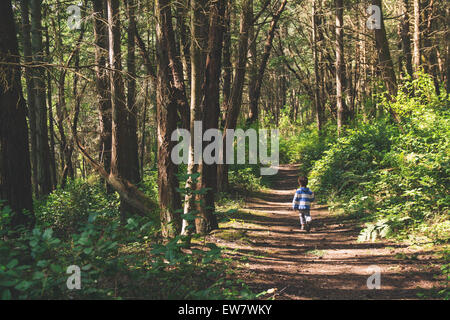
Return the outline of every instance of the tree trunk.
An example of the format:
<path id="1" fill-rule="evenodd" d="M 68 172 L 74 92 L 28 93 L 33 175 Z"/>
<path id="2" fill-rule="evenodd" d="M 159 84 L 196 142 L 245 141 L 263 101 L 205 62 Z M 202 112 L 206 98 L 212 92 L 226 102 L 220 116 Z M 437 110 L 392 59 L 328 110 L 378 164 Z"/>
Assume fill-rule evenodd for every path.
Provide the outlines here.
<path id="1" fill-rule="evenodd" d="M 390 52 L 389 45 L 386 35 L 386 32 L 382 10 L 382 5 L 381 0 L 373 0 L 371 4 L 378 6 L 381 10 L 381 29 L 375 29 L 376 46 L 378 53 L 378 58 L 380 65 L 382 76 L 385 83 L 387 89 L 391 97 L 394 97 L 397 93 L 397 83 L 393 63 Z"/>
<path id="2" fill-rule="evenodd" d="M 257 101 L 255 104 L 256 94 L 256 85 L 258 73 L 257 54 L 257 41 L 258 33 L 254 31 L 256 29 L 254 24 L 251 24 L 249 31 L 249 39 L 248 62 L 248 87 L 249 107 L 249 111 L 247 119 L 247 124 L 251 125 L 256 122 L 257 124 L 258 114 L 258 108 Z M 252 20 L 254 20 L 254 3 L 252 0 L 252 4 L 250 7 L 250 13 L 252 17 Z"/>
<path id="3" fill-rule="evenodd" d="M 181 54 L 182 59 L 183 71 L 183 79 L 189 84 L 188 87 L 190 87 L 190 76 L 191 72 L 190 57 L 190 40 L 188 31 L 188 27 L 186 24 L 186 20 L 188 16 L 188 6 L 189 0 L 184 0 L 175 4 L 176 8 L 176 28 L 179 34 L 179 50 Z"/>
<path id="4" fill-rule="evenodd" d="M 270 25 L 265 44 L 260 66 L 259 66 L 255 84 L 254 95 L 250 102 L 251 105 L 249 109 L 253 111 L 253 115 L 250 119 L 250 122 L 255 122 L 258 118 L 258 103 L 260 95 L 263 78 L 265 70 L 270 54 L 277 24 L 286 5 L 287 0 L 283 0 L 279 7 L 277 11 L 273 16 L 272 21 Z"/>
<path id="5" fill-rule="evenodd" d="M 249 29 L 252 22 L 252 17 L 250 8 L 253 0 L 244 0 L 242 7 L 242 11 L 240 21 L 240 33 L 238 47 L 238 55 L 233 83 L 229 100 L 228 99 L 226 109 L 227 111 L 223 136 L 223 159 L 226 159 L 225 145 L 226 137 L 226 129 L 235 129 L 240 111 L 242 100 L 242 95 L 246 70 L 246 65 L 248 45 L 248 41 Z M 228 165 L 226 163 L 217 165 L 217 170 L 218 182 L 217 180 L 218 191 L 226 190 L 228 186 Z"/>
<path id="6" fill-rule="evenodd" d="M 336 94 L 337 116 L 337 124 L 338 134 L 341 134 L 346 121 L 345 116 L 346 112 L 345 111 L 344 98 L 343 96 L 345 80 L 344 51 L 344 39 L 343 26 L 344 22 L 343 17 L 344 9 L 343 4 L 343 0 L 335 0 L 336 14 Z"/>
<path id="7" fill-rule="evenodd" d="M 314 99 L 316 115 L 316 122 L 319 135 L 322 133 L 323 117 L 323 109 L 320 88 L 322 79 L 319 64 L 320 66 L 320 62 L 318 50 L 318 43 L 322 44 L 323 38 L 322 32 L 318 30 L 320 29 L 322 24 L 322 19 L 317 13 L 317 5 L 316 0 L 313 0 L 312 13 L 312 42 L 313 50 L 314 70 L 315 76 L 314 95 Z"/>
<path id="8" fill-rule="evenodd" d="M 37 180 L 37 154 L 36 145 L 37 141 L 36 126 L 36 116 L 33 87 L 34 89 L 33 80 L 33 74 L 31 66 L 32 62 L 32 52 L 31 43 L 29 13 L 29 0 L 21 0 L 22 34 L 22 43 L 24 55 L 24 61 L 27 66 L 25 69 L 26 89 L 27 95 L 27 106 L 28 104 L 27 112 L 29 120 L 30 132 L 32 179 L 32 186 L 35 196 L 39 196 L 39 188 Z"/>
<path id="9" fill-rule="evenodd" d="M 22 95 L 22 90 L 20 69 L 17 65 L 20 61 L 12 6 L 10 0 L 0 1 L 0 27 L 2 31 L 0 35 L 0 72 L 2 80 L 0 84 L 0 199 L 4 199 L 14 212 L 11 222 L 12 229 L 22 225 L 32 229 L 34 223 L 31 181 L 31 174 L 28 133 L 26 118 L 26 108 L 25 101 Z M 28 215 L 23 213 L 28 210 Z"/>
<path id="10" fill-rule="evenodd" d="M 227 0 L 218 0 L 210 3 L 210 18 L 208 40 L 208 50 L 206 58 L 206 69 L 203 87 L 203 130 L 213 129 L 217 129 L 219 120 L 220 110 L 220 100 L 219 102 L 220 90 L 221 60 L 222 56 L 224 25 L 224 16 Z M 217 185 L 217 163 L 209 164 L 202 162 L 201 184 L 199 188 L 207 190 L 204 197 L 204 205 L 200 212 L 201 218 L 196 220 L 196 231 L 203 234 L 218 228 L 218 223 L 214 213 L 215 209 L 214 197 Z"/>
<path id="11" fill-rule="evenodd" d="M 221 108 L 222 108 L 223 114 L 221 121 L 221 125 L 223 128 L 226 115 L 228 102 L 230 97 L 231 89 L 232 75 L 231 52 L 231 33 L 232 35 L 231 23 L 232 0 L 229 0 L 225 11 L 224 22 L 225 29 L 224 33 L 223 54 L 223 85 L 222 94 L 223 100 Z"/>
<path id="12" fill-rule="evenodd" d="M 100 137 L 99 154 L 98 159 L 108 173 L 110 172 L 111 166 L 112 131 L 111 95 L 110 97 L 108 74 L 105 68 L 106 66 L 108 47 L 108 41 L 107 26 L 104 21 L 107 17 L 102 0 L 93 0 L 94 12 L 94 30 L 95 56 L 96 90 L 98 104 L 99 118 L 99 127 Z"/>
<path id="13" fill-rule="evenodd" d="M 188 165 L 187 172 L 189 176 L 186 182 L 186 189 L 191 191 L 185 195 L 184 210 L 184 214 L 196 214 L 202 212 L 199 200 L 203 197 L 203 194 L 196 195 L 193 191 L 197 190 L 202 184 L 192 175 L 198 174 L 202 174 L 203 163 L 202 159 L 198 159 L 201 151 L 196 148 L 197 143 L 195 139 L 199 138 L 194 132 L 194 128 L 195 122 L 203 120 L 203 111 L 202 101 L 203 103 L 202 87 L 204 83 L 205 73 L 205 62 L 207 42 L 207 26 L 206 5 L 207 1 L 203 0 L 191 0 L 190 4 L 191 26 L 190 24 L 191 36 L 191 47 L 190 51 L 191 69 L 191 90 L 190 97 L 191 101 L 190 108 L 190 131 L 191 133 L 189 147 Z M 184 219 L 182 226 L 182 234 L 190 234 L 193 230 L 189 227 L 191 223 L 189 220 Z M 201 133 L 203 137 L 203 130 Z"/>
<path id="14" fill-rule="evenodd" d="M 446 5 L 445 11 L 445 15 L 444 22 L 446 23 L 447 27 L 445 34 L 446 44 L 445 49 L 446 53 L 445 62 L 445 68 L 444 73 L 445 71 L 446 86 L 447 92 L 450 92 L 450 28 L 448 27 L 450 24 L 450 8 Z"/>
<path id="15" fill-rule="evenodd" d="M 414 72 L 418 72 L 420 70 L 421 60 L 421 47 L 420 43 L 421 39 L 420 28 L 421 18 L 420 20 L 421 14 L 421 5 L 420 0 L 414 0 L 414 32 L 413 41 L 414 47 L 413 58 L 413 62 Z"/>
<path id="16" fill-rule="evenodd" d="M 128 131 L 128 146 L 129 150 L 128 152 L 130 159 L 129 168 L 130 174 L 129 178 L 132 183 L 139 183 L 141 180 L 139 168 L 139 156 L 138 145 L 137 126 L 138 106 L 136 103 L 136 73 L 135 50 L 135 34 L 136 30 L 135 13 L 135 0 L 127 0 L 126 3 L 129 23 L 127 31 L 128 38 L 127 39 L 127 45 L 128 49 L 127 54 L 127 69 L 128 73 L 127 84 L 127 107 L 128 121 L 127 125 Z"/>
<path id="17" fill-rule="evenodd" d="M 33 63 L 38 65 L 32 68 L 33 78 L 33 88 L 36 117 L 36 141 L 37 163 L 37 180 L 39 187 L 39 195 L 46 195 L 50 193 L 52 189 L 51 182 L 51 175 L 49 163 L 50 162 L 49 155 L 50 153 L 48 141 L 48 136 L 47 113 L 45 93 L 45 83 L 44 52 L 42 37 L 41 12 L 42 0 L 36 0 L 31 2 L 31 44 L 33 55 Z"/>
<path id="18" fill-rule="evenodd" d="M 409 0 L 403 0 L 402 7 L 402 12 L 403 16 L 401 20 L 400 29 L 402 48 L 404 58 L 406 62 L 405 63 L 407 73 L 412 79 L 413 75 L 412 56 L 411 51 L 410 24 L 409 19 Z"/>
<path id="19" fill-rule="evenodd" d="M 173 79 L 170 67 L 169 50 L 172 41 L 174 42 L 171 11 L 169 0 L 157 0 L 155 3 L 155 16 L 157 17 L 156 32 L 157 64 L 157 92 L 156 96 L 158 136 L 158 151 L 157 155 L 158 177 L 158 185 L 160 212 L 160 218 L 162 226 L 162 233 L 164 237 L 175 237 L 181 230 L 181 218 L 180 214 L 176 212 L 181 206 L 181 202 L 180 195 L 177 191 L 178 183 L 176 175 L 178 170 L 176 165 L 171 161 L 171 152 L 175 144 L 171 139 L 172 132 L 177 129 L 177 111 L 178 107 L 177 100 L 174 96 L 174 89 L 171 85 Z"/>
<path id="20" fill-rule="evenodd" d="M 424 11 L 425 15 L 426 26 L 423 33 L 424 54 L 424 58 L 425 62 L 426 72 L 432 76 L 436 92 L 440 96 L 439 76 L 437 56 L 437 47 L 434 43 L 434 36 L 436 21 L 436 4 L 434 0 L 429 1 L 428 6 Z"/>
<path id="21" fill-rule="evenodd" d="M 124 85 L 121 73 L 122 69 L 121 58 L 121 50 L 119 4 L 119 0 L 107 0 L 108 24 L 109 48 L 109 64 L 112 69 L 109 73 L 110 77 L 111 104 L 112 116 L 112 138 L 111 161 L 111 175 L 121 179 L 125 179 L 131 182 L 131 156 L 129 153 L 128 143 L 130 142 L 128 124 L 128 113 L 126 105 Z M 125 223 L 127 214 L 129 214 L 131 209 L 125 198 L 121 198 L 121 222 Z"/>
<path id="22" fill-rule="evenodd" d="M 52 94 L 51 77 L 51 73 L 48 69 L 46 73 L 47 85 L 47 103 L 49 124 L 50 150 L 50 162 L 52 190 L 57 186 L 56 162 L 55 155 L 54 123 L 53 112 Z M 49 63 L 51 58 L 50 53 L 50 40 L 48 31 L 48 27 L 45 28 L 46 36 L 46 58 Z"/>

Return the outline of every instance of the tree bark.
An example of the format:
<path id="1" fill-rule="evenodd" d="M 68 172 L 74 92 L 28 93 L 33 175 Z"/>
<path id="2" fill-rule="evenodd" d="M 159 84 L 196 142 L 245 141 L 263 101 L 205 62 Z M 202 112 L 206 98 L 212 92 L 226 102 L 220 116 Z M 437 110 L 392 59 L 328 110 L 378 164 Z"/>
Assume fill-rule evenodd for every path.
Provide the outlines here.
<path id="1" fill-rule="evenodd" d="M 35 196 L 39 196 L 39 188 L 37 180 L 37 154 L 36 145 L 37 141 L 36 126 L 36 116 L 33 87 L 34 89 L 33 80 L 33 75 L 31 66 L 32 64 L 32 57 L 31 38 L 30 33 L 31 31 L 29 17 L 29 0 L 21 0 L 22 34 L 22 43 L 24 55 L 24 61 L 27 66 L 25 69 L 26 89 L 27 97 L 27 112 L 29 120 L 30 132 L 31 159 L 32 175 L 32 186 Z"/>
<path id="2" fill-rule="evenodd" d="M 436 92 L 440 96 L 439 74 L 437 56 L 437 47 L 434 42 L 434 36 L 436 21 L 436 4 L 434 0 L 429 0 L 428 7 L 424 10 L 425 16 L 426 26 L 423 33 L 424 57 L 425 62 L 426 72 L 432 76 Z"/>
<path id="3" fill-rule="evenodd" d="M 224 25 L 225 29 L 224 33 L 223 54 L 223 83 L 222 94 L 223 100 L 221 108 L 222 108 L 223 114 L 221 121 L 221 125 L 223 128 L 226 117 L 228 101 L 229 101 L 231 90 L 232 75 L 231 52 L 231 34 L 232 36 L 231 23 L 232 1 L 233 0 L 229 0 L 225 11 L 224 18 Z"/>
<path id="4" fill-rule="evenodd" d="M 420 70 L 421 62 L 421 43 L 420 45 L 421 37 L 420 27 L 421 21 L 421 5 L 420 0 L 414 0 L 414 30 L 413 43 L 414 47 L 413 58 L 413 62 L 414 72 L 418 72 Z"/>
<path id="5" fill-rule="evenodd" d="M 109 73 L 111 97 L 112 123 L 112 138 L 111 161 L 111 174 L 119 179 L 125 179 L 131 182 L 132 177 L 131 173 L 132 163 L 128 145 L 130 141 L 128 123 L 128 111 L 126 105 L 125 90 L 122 75 L 121 50 L 119 4 L 119 0 L 107 0 L 108 24 L 109 50 L 109 64 L 111 69 Z M 127 215 L 131 212 L 132 206 L 128 203 L 126 198 L 121 198 L 121 205 L 120 209 L 121 215 L 121 222 L 125 224 Z"/>
<path id="6" fill-rule="evenodd" d="M 171 161 L 171 152 L 174 146 L 174 142 L 171 139 L 172 132 L 177 129 L 177 111 L 179 107 L 178 102 L 174 94 L 175 88 L 171 84 L 173 80 L 170 66 L 169 51 L 170 46 L 175 44 L 169 42 L 174 42 L 170 4 L 169 0 L 157 0 L 155 3 L 155 16 L 157 17 L 156 32 L 157 64 L 157 89 L 156 93 L 158 149 L 157 157 L 158 175 L 158 185 L 160 212 L 160 217 L 162 228 L 162 235 L 165 237 L 174 237 L 180 233 L 181 229 L 181 216 L 177 211 L 181 206 L 181 202 L 180 195 L 177 191 L 178 183 L 176 175 L 178 171 L 177 166 Z"/>
<path id="7" fill-rule="evenodd" d="M 128 73 L 127 82 L 127 112 L 128 144 L 129 151 L 128 152 L 130 158 L 129 169 L 130 173 L 129 178 L 132 183 L 139 183 L 141 180 L 139 168 L 139 158 L 138 143 L 137 128 L 138 106 L 136 103 L 136 75 L 135 42 L 136 23 L 135 18 L 135 0 L 127 0 L 126 2 L 128 18 L 129 22 L 127 30 L 127 69 Z"/>
<path id="8" fill-rule="evenodd" d="M 322 80 L 322 76 L 320 70 L 320 63 L 321 65 L 320 56 L 318 50 L 318 43 L 322 43 L 323 39 L 323 35 L 320 30 L 322 23 L 322 18 L 318 15 L 317 6 L 317 1 L 313 0 L 312 13 L 312 38 L 313 54 L 315 79 L 314 90 L 314 99 L 316 115 L 316 125 L 320 136 L 322 132 L 323 118 L 323 108 L 320 89 Z"/>
<path id="9" fill-rule="evenodd" d="M 102 0 L 93 0 L 94 14 L 94 33 L 95 53 L 96 91 L 98 104 L 99 118 L 99 131 L 100 139 L 98 159 L 108 173 L 110 172 L 111 166 L 112 132 L 111 96 L 110 95 L 108 73 L 106 69 L 108 46 L 108 41 L 107 26 L 104 21 L 107 17 L 106 11 Z"/>
<path id="10" fill-rule="evenodd" d="M 189 147 L 188 165 L 187 172 L 189 176 L 186 182 L 186 189 L 190 191 L 185 195 L 184 208 L 184 214 L 197 214 L 203 212 L 199 201 L 203 197 L 202 193 L 198 195 L 192 192 L 197 190 L 202 184 L 194 178 L 194 174 L 202 174 L 203 160 L 196 157 L 195 152 L 199 152 L 195 147 L 198 138 L 194 132 L 194 125 L 196 121 L 202 121 L 204 112 L 202 103 L 203 95 L 202 87 L 204 83 L 205 73 L 205 62 L 207 42 L 207 29 L 206 0 L 190 0 L 190 13 L 191 23 L 190 27 L 191 33 L 191 44 L 190 51 L 191 71 L 190 114 L 190 131 L 191 133 Z M 191 224 L 189 220 L 183 219 L 182 226 L 182 234 L 188 234 L 192 232 Z"/>
<path id="11" fill-rule="evenodd" d="M 344 50 L 344 33 L 343 28 L 344 24 L 343 15 L 344 13 L 343 0 L 335 0 L 336 14 L 336 93 L 337 115 L 337 124 L 338 134 L 341 134 L 346 121 L 345 116 L 346 113 L 343 94 L 344 90 L 345 79 Z"/>
<path id="12" fill-rule="evenodd" d="M 39 195 L 46 195 L 50 193 L 52 189 L 51 182 L 51 175 L 49 163 L 50 162 L 49 155 L 50 153 L 48 141 L 48 136 L 47 113 L 45 94 L 45 85 L 44 52 L 42 37 L 41 12 L 42 0 L 36 0 L 31 2 L 31 44 L 33 55 L 33 62 L 36 66 L 32 68 L 33 78 L 33 89 L 36 117 L 36 142 L 37 164 L 37 180 L 39 187 Z"/>
<path id="13" fill-rule="evenodd" d="M 378 6 L 381 10 L 381 29 L 375 29 L 376 46 L 378 53 L 378 58 L 380 65 L 382 76 L 385 83 L 387 89 L 391 97 L 394 97 L 397 93 L 397 83 L 393 63 L 390 52 L 389 45 L 386 35 L 386 31 L 384 21 L 382 6 L 381 0 L 373 0 L 371 4 Z"/>
<path id="14" fill-rule="evenodd" d="M 264 74 L 270 54 L 277 24 L 285 7 L 287 3 L 287 0 L 283 0 L 275 14 L 273 16 L 269 29 L 264 47 L 264 49 L 261 60 L 261 64 L 259 66 L 254 90 L 254 94 L 250 102 L 250 110 L 252 110 L 252 115 L 250 118 L 250 123 L 257 121 L 258 117 L 258 103 L 260 95 L 263 78 Z"/>
<path id="15" fill-rule="evenodd" d="M 217 0 L 210 3 L 210 17 L 208 39 L 208 49 L 206 59 L 206 69 L 203 87 L 203 130 L 214 129 L 218 128 L 220 112 L 220 103 L 219 99 L 220 93 L 220 85 L 221 65 L 223 42 L 225 8 L 227 4 L 227 0 Z M 201 183 L 200 188 L 207 190 L 204 197 L 204 206 L 200 212 L 201 218 L 196 220 L 196 231 L 203 234 L 218 228 L 218 223 L 214 213 L 215 209 L 214 196 L 216 192 L 217 184 L 217 164 L 210 164 L 202 163 Z"/>
<path id="16" fill-rule="evenodd" d="M 409 9 L 409 0 L 403 0 L 401 11 L 403 15 L 400 25 L 400 29 L 402 48 L 403 55 L 406 62 L 405 63 L 407 74 L 413 79 L 413 67 L 412 63 L 411 44 L 410 32 Z"/>
<path id="17" fill-rule="evenodd" d="M 227 103 L 226 111 L 227 110 L 223 136 L 223 159 L 226 159 L 225 145 L 226 137 L 226 129 L 235 129 L 240 111 L 242 100 L 242 96 L 246 69 L 249 29 L 252 22 L 252 17 L 250 7 L 253 0 L 243 0 L 242 11 L 240 19 L 240 32 L 238 44 L 238 54 L 235 73 L 229 100 L 225 103 Z M 218 182 L 217 180 L 218 191 L 222 191 L 228 189 L 228 165 L 226 163 L 217 165 L 217 170 Z"/>
<path id="18" fill-rule="evenodd" d="M 28 133 L 26 118 L 26 105 L 22 94 L 21 75 L 19 64 L 19 53 L 11 1 L 0 1 L 0 27 L 2 31 L 0 35 L 0 73 L 2 80 L 0 84 L 0 199 L 4 199 L 14 212 L 11 222 L 12 229 L 22 225 L 32 229 L 34 223 L 31 181 L 31 174 Z M 23 213 L 28 210 L 28 215 Z M 0 207 L 5 204 L 0 203 Z"/>
<path id="19" fill-rule="evenodd" d="M 54 124 L 52 96 L 51 73 L 48 69 L 46 73 L 47 85 L 47 104 L 49 124 L 50 152 L 49 156 L 50 160 L 51 177 L 52 189 L 54 189 L 57 185 L 57 174 L 55 153 Z M 45 47 L 46 51 L 46 59 L 49 63 L 51 58 L 50 53 L 50 40 L 48 31 L 48 27 L 45 28 L 46 38 L 46 43 Z"/>

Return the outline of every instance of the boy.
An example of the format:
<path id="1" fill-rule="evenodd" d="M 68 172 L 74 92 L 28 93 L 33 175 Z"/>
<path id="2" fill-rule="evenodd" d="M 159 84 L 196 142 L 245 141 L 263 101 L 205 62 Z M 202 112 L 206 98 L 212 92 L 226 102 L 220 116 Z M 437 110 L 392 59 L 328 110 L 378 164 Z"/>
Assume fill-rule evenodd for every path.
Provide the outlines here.
<path id="1" fill-rule="evenodd" d="M 301 226 L 301 230 L 305 230 L 305 228 L 308 233 L 310 230 L 310 223 L 311 219 L 310 214 L 310 205 L 314 200 L 314 193 L 307 187 L 308 181 L 307 177 L 299 177 L 298 182 L 301 188 L 296 191 L 293 201 L 292 205 L 294 210 L 298 210 L 299 212 Z"/>

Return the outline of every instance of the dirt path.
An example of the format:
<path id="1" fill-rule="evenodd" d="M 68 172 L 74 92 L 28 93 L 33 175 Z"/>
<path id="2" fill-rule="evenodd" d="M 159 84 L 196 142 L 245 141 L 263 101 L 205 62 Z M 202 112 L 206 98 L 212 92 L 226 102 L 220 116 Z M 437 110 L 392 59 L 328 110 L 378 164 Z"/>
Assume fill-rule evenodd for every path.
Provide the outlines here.
<path id="1" fill-rule="evenodd" d="M 313 228 L 310 234 L 300 231 L 298 215 L 290 209 L 292 198 L 296 188 L 297 166 L 281 166 L 273 182 L 273 189 L 247 198 L 245 208 L 230 221 L 221 225 L 221 229 L 209 238 L 225 248 L 226 255 L 232 258 L 237 275 L 258 293 L 274 287 L 276 299 L 418 299 L 417 293 L 435 287 L 440 287 L 439 281 L 433 277 L 439 271 L 439 265 L 435 255 L 428 251 L 413 249 L 407 246 L 386 241 L 373 243 L 358 243 L 356 240 L 361 228 L 356 221 L 344 221 L 330 215 L 326 207 L 316 206 L 312 208 Z M 375 272 L 367 269 L 374 265 L 379 266 L 381 273 L 381 290 L 367 290 L 367 279 Z"/>

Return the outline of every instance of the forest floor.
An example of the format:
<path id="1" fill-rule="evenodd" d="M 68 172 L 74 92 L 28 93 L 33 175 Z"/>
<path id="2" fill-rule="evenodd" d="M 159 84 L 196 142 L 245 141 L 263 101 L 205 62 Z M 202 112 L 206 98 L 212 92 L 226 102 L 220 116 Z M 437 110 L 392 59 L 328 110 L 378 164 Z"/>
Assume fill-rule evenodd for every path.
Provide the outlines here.
<path id="1" fill-rule="evenodd" d="M 356 241 L 362 226 L 357 220 L 347 219 L 331 214 L 325 206 L 313 205 L 311 212 L 313 223 L 310 234 L 300 230 L 298 214 L 290 209 L 293 195 L 297 186 L 297 167 L 293 165 L 280 166 L 278 174 L 273 177 L 271 189 L 251 195 L 246 198 L 244 207 L 234 214 L 231 220 L 220 225 L 220 229 L 208 236 L 207 241 L 214 242 L 223 249 L 224 254 L 231 262 L 234 272 L 233 276 L 243 280 L 256 293 L 274 289 L 261 298 L 290 299 L 413 299 L 424 298 L 420 294 L 443 286 L 439 268 L 442 263 L 435 247 L 414 246 L 410 244 L 384 240 L 371 243 L 361 243 Z M 368 290 L 367 279 L 376 272 L 368 268 L 376 265 L 381 273 L 381 289 Z"/>

